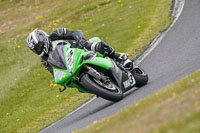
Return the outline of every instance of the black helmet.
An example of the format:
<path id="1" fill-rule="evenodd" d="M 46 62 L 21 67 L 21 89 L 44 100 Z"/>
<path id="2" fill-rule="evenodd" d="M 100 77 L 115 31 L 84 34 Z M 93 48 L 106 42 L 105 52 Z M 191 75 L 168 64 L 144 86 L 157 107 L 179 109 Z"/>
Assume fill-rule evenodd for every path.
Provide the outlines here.
<path id="1" fill-rule="evenodd" d="M 43 56 L 44 54 L 48 54 L 49 51 L 51 46 L 50 45 L 50 41 L 48 35 L 48 34 L 41 30 L 37 28 L 38 29 L 36 29 L 30 33 L 28 37 L 27 38 L 27 44 L 30 49 L 35 53 L 40 56 Z"/>

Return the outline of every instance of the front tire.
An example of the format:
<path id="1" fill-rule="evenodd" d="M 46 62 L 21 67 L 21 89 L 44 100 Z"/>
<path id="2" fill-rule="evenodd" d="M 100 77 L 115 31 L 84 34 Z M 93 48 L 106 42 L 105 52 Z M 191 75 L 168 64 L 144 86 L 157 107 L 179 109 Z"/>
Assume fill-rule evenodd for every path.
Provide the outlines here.
<path id="1" fill-rule="evenodd" d="M 132 73 L 134 77 L 136 82 L 135 87 L 141 87 L 147 84 L 148 80 L 148 76 L 145 72 L 141 67 L 138 66 L 134 68 L 132 72 Z"/>
<path id="2" fill-rule="evenodd" d="M 119 100 L 123 99 L 124 96 L 122 90 L 112 81 L 110 81 L 110 85 L 113 87 L 115 87 L 115 89 L 111 88 L 113 89 L 109 89 L 107 88 L 102 86 L 101 83 L 97 83 L 102 81 L 97 81 L 95 78 L 90 75 L 86 73 L 81 77 L 81 82 L 80 82 L 82 86 L 91 92 L 91 93 L 96 94 L 96 95 L 108 100 L 115 102 L 119 101 Z"/>

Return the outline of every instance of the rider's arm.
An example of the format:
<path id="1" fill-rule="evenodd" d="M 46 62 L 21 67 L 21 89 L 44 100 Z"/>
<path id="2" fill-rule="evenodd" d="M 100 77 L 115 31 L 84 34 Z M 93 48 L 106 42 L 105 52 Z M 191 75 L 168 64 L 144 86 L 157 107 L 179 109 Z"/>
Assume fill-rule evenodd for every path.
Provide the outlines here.
<path id="1" fill-rule="evenodd" d="M 77 30 L 69 30 L 66 28 L 58 28 L 54 30 L 49 36 L 49 39 L 50 37 L 52 41 L 59 40 L 74 40 L 78 41 L 82 40 L 86 40 L 82 32 L 83 31 Z"/>
<path id="2" fill-rule="evenodd" d="M 105 42 L 101 42 L 97 43 L 87 42 L 82 32 L 83 31 L 77 30 L 69 30 L 66 28 L 58 28 L 54 30 L 49 36 L 49 39 L 50 37 L 52 41 L 59 40 L 74 40 L 80 45 L 75 45 L 71 47 L 85 48 L 84 47 L 89 50 L 96 51 L 94 52 L 99 52 L 103 54 L 106 52 L 109 54 L 113 55 L 114 53 L 114 49 L 108 46 L 109 45 Z"/>
<path id="3" fill-rule="evenodd" d="M 42 65 L 54 76 L 53 71 L 53 70 L 52 66 L 48 64 L 48 63 L 45 59 L 41 58 L 40 57 Z"/>
<path id="4" fill-rule="evenodd" d="M 73 47 L 77 47 L 82 48 L 84 47 L 89 50 L 93 50 L 91 48 L 92 44 L 88 43 L 85 38 L 81 30 L 70 30 L 66 28 L 58 28 L 54 30 L 49 36 L 49 37 L 52 41 L 59 40 L 75 40 L 76 42 L 77 43 L 72 46 Z M 79 45 L 75 45 L 77 44 L 81 44 Z"/>

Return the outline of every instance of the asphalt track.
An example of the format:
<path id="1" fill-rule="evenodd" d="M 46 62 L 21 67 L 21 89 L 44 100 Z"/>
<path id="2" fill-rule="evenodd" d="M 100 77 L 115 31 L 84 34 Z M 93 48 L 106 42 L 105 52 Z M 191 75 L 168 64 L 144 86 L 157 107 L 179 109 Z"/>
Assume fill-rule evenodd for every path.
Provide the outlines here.
<path id="1" fill-rule="evenodd" d="M 94 98 L 88 103 L 83 106 L 72 113 L 66 116 L 60 120 L 39 132 L 42 133 L 69 133 L 76 129 L 79 129 L 84 127 L 96 120 L 102 119 L 102 118 L 112 114 L 119 110 L 136 101 L 150 94 L 172 82 L 200 68 L 200 0 L 185 0 L 185 3 L 183 11 L 180 17 L 153 51 L 146 57 L 142 61 L 139 65 L 145 69 L 149 75 L 149 83 L 145 86 L 130 93 L 122 100 L 120 102 L 114 103 L 105 100 L 100 98 Z"/>

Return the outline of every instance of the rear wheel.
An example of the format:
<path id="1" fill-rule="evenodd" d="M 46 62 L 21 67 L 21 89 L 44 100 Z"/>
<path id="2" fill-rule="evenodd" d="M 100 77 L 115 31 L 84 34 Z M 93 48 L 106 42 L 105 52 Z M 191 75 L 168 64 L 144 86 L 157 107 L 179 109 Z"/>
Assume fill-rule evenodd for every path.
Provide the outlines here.
<path id="1" fill-rule="evenodd" d="M 81 85 L 92 93 L 105 99 L 116 102 L 122 99 L 123 99 L 123 92 L 121 90 L 112 80 L 108 79 L 109 80 L 105 83 L 100 80 L 97 79 L 87 73 L 85 73 L 81 78 Z"/>
<path id="2" fill-rule="evenodd" d="M 148 80 L 148 76 L 145 72 L 141 67 L 138 66 L 136 67 L 132 70 L 132 73 L 134 77 L 136 82 L 135 86 L 137 87 L 141 87 L 147 84 Z"/>

